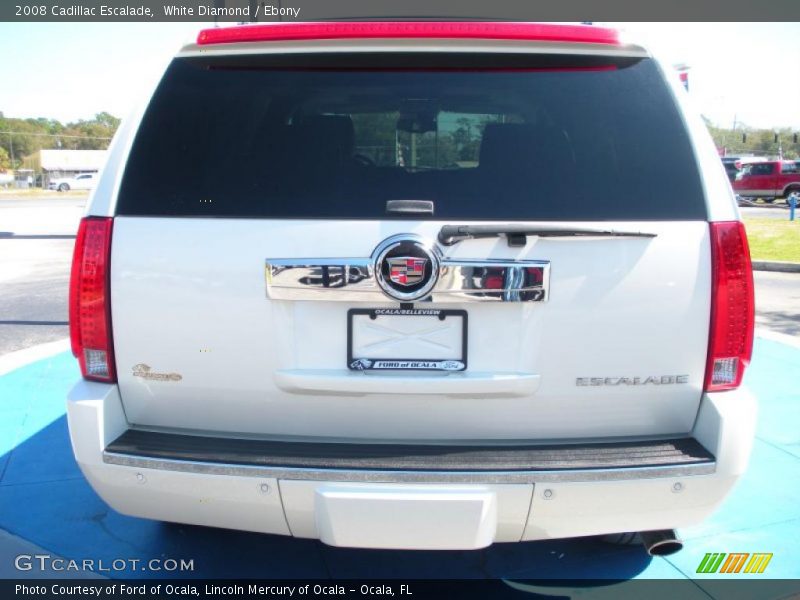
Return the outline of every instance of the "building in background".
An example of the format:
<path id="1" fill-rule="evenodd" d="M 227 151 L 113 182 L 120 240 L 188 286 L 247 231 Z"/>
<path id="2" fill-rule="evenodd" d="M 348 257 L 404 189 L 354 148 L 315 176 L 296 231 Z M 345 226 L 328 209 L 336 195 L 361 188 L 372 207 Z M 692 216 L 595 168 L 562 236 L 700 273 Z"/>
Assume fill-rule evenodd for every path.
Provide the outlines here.
<path id="1" fill-rule="evenodd" d="M 23 159 L 23 168 L 29 169 L 35 173 L 35 184 L 40 187 L 47 188 L 51 180 L 72 177 L 84 173 L 97 173 L 106 162 L 107 150 L 65 150 L 43 149 Z"/>

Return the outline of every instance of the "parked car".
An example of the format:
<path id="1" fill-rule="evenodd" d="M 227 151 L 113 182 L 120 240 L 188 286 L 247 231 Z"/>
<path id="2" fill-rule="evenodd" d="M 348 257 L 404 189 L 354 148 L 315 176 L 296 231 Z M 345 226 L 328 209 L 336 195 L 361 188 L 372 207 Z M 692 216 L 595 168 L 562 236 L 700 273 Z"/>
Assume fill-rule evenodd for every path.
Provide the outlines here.
<path id="1" fill-rule="evenodd" d="M 795 161 L 781 161 L 777 160 L 751 163 L 745 166 L 734 182 L 733 187 L 736 194 L 743 198 L 761 198 L 770 204 L 778 197 L 788 198 L 790 194 L 800 192 L 800 169 Z"/>
<path id="2" fill-rule="evenodd" d="M 91 190 L 96 186 L 98 179 L 98 173 L 82 173 L 72 177 L 51 179 L 48 184 L 48 189 L 55 190 L 62 192 L 73 190 Z"/>
<path id="3" fill-rule="evenodd" d="M 77 235 L 70 291 L 70 333 L 83 378 L 68 394 L 68 422 L 76 461 L 96 492 L 115 510 L 137 517 L 319 539 L 336 547 L 470 549 L 506 542 L 638 531 L 652 555 L 680 549 L 674 529 L 702 522 L 718 507 L 745 471 L 754 436 L 757 402 L 741 383 L 753 342 L 753 279 L 745 230 L 707 129 L 688 107 L 678 80 L 642 47 L 620 41 L 616 31 L 595 26 L 517 23 L 332 23 L 247 25 L 205 30 L 175 57 L 139 118 L 122 126 Z M 682 176 L 663 180 L 664 163 Z"/>

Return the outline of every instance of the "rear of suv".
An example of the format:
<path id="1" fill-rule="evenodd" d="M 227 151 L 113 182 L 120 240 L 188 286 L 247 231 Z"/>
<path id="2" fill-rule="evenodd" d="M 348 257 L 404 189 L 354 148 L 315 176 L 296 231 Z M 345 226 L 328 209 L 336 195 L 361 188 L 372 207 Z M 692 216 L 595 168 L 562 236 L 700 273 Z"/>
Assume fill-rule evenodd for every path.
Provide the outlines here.
<path id="1" fill-rule="evenodd" d="M 207 30 L 175 57 L 141 115 L 123 123 L 78 234 L 71 283 L 71 337 L 84 378 L 68 394 L 68 415 L 73 450 L 86 478 L 106 502 L 121 513 L 155 519 L 312 538 L 340 547 L 466 549 L 504 542 L 626 532 L 670 530 L 702 521 L 719 505 L 745 469 L 754 433 L 756 402 L 740 383 L 753 346 L 753 284 L 746 238 L 729 184 L 700 118 L 685 109 L 679 82 L 642 48 L 621 42 L 615 31 L 598 27 L 519 23 L 341 23 L 253 25 Z M 664 182 L 664 163 L 682 175 Z"/>

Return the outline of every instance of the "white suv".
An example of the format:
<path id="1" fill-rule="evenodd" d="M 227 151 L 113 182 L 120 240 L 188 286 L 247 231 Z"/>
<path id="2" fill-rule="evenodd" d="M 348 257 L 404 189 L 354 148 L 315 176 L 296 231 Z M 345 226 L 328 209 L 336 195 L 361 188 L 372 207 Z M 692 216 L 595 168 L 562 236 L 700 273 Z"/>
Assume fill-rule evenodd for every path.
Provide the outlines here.
<path id="1" fill-rule="evenodd" d="M 62 192 L 73 190 L 91 190 L 96 186 L 98 179 L 98 173 L 83 173 L 72 177 L 51 179 L 48 184 L 48 189 L 55 190 Z"/>
<path id="2" fill-rule="evenodd" d="M 248 25 L 207 30 L 174 58 L 141 117 L 123 125 L 77 236 L 70 300 L 72 344 L 84 375 L 68 395 L 68 417 L 74 453 L 85 476 L 105 501 L 121 513 L 155 519 L 320 539 L 330 545 L 373 548 L 470 549 L 502 542 L 639 531 L 652 554 L 680 548 L 671 529 L 697 523 L 713 512 L 745 470 L 754 434 L 756 402 L 741 384 L 753 338 L 753 283 L 746 237 L 729 184 L 701 119 L 687 111 L 678 79 L 639 46 L 621 43 L 615 31 L 591 26 L 518 23 L 334 23 Z M 664 180 L 664 164 L 681 175 Z"/>

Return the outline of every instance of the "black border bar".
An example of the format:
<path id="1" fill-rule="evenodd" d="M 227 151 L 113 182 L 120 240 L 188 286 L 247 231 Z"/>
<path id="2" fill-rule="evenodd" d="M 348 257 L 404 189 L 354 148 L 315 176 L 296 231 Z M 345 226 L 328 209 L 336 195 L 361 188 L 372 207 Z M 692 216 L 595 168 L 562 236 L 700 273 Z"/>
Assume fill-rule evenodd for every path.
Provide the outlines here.
<path id="1" fill-rule="evenodd" d="M 453 598 L 461 600 L 509 598 L 518 599 L 613 598 L 623 600 L 651 597 L 668 598 L 699 597 L 705 592 L 708 598 L 794 598 L 800 591 L 800 581 L 783 579 L 745 579 L 732 577 L 727 579 L 620 580 L 608 579 L 560 580 L 489 579 L 475 580 L 434 579 L 420 580 L 393 579 L 389 580 L 364 579 L 360 580 L 288 580 L 134 579 L 99 580 L 75 579 L 0 579 L 0 597 L 5 599 L 31 598 L 61 600 L 74 600 L 92 598 L 125 600 L 130 599 L 222 598 L 240 600 L 282 598 L 318 598 L 346 600 L 373 598 L 392 598 L 396 600 L 439 600 Z M 259 592 L 254 590 L 276 590 L 294 588 L 293 595 Z M 40 593 L 22 593 L 17 586 L 40 589 Z M 197 592 L 172 593 L 167 590 L 188 590 Z M 384 591 L 391 589 L 393 596 Z M 213 590 L 226 590 L 218 594 Z"/>

